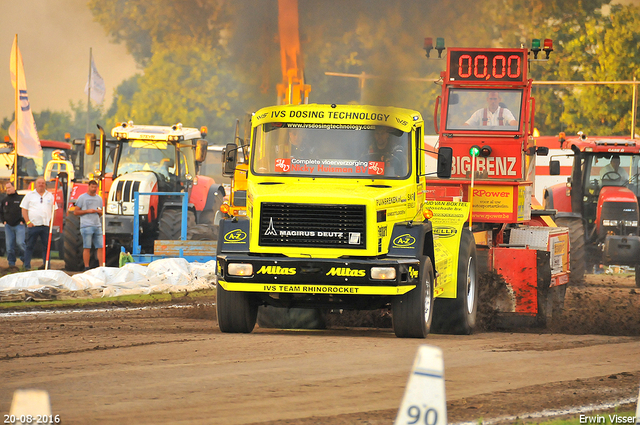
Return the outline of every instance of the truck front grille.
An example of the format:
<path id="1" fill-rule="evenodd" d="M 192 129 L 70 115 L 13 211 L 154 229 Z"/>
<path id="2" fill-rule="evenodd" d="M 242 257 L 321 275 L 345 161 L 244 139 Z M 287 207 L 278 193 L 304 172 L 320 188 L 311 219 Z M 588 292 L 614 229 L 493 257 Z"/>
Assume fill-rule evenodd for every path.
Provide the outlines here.
<path id="1" fill-rule="evenodd" d="M 259 245 L 264 246 L 339 248 L 354 249 L 366 249 L 366 210 L 364 205 L 331 205 L 309 204 L 273 203 L 262 203 L 260 210 L 260 226 Z"/>

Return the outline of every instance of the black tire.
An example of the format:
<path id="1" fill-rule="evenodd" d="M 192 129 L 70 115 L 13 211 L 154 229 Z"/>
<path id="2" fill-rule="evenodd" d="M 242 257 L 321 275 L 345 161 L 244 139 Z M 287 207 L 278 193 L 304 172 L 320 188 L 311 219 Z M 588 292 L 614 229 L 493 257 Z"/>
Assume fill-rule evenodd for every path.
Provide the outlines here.
<path id="1" fill-rule="evenodd" d="M 471 232 L 463 228 L 461 237 L 457 273 L 457 290 L 455 299 L 447 298 L 436 298 L 434 305 L 434 332 L 443 333 L 465 335 L 471 334 L 476 325 L 478 305 L 478 299 L 477 262 L 475 241 Z"/>
<path id="2" fill-rule="evenodd" d="M 394 298 L 392 302 L 392 320 L 394 332 L 397 337 L 404 338 L 426 338 L 430 331 L 433 316 L 434 296 L 434 272 L 430 257 L 426 257 L 422 263 L 419 278 L 420 281 L 418 286 L 405 294 Z"/>
<path id="3" fill-rule="evenodd" d="M 320 309 L 306 308 L 282 308 L 270 306 L 261 306 L 258 310 L 257 322 L 260 328 L 291 329 L 326 329 L 326 320 Z"/>
<path id="4" fill-rule="evenodd" d="M 242 292 L 232 292 L 226 291 L 218 282 L 217 287 L 216 309 L 218 324 L 220 331 L 226 333 L 250 333 L 255 327 L 258 309 L 258 305 L 251 301 L 249 294 Z"/>
<path id="5" fill-rule="evenodd" d="M 83 253 L 83 240 L 79 230 L 80 222 L 80 217 L 69 213 L 65 219 L 63 230 L 64 256 L 65 271 L 80 271 L 84 270 Z"/>
<path id="6" fill-rule="evenodd" d="M 584 278 L 586 263 L 585 232 L 582 219 L 578 217 L 559 217 L 555 219 L 556 226 L 569 228 L 570 250 L 570 283 L 580 283 Z"/>
<path id="7" fill-rule="evenodd" d="M 162 214 L 159 220 L 158 235 L 158 240 L 179 240 L 181 235 L 181 210 L 168 208 L 163 210 Z M 187 228 L 195 226 L 195 215 L 192 211 L 188 211 L 188 221 Z"/>

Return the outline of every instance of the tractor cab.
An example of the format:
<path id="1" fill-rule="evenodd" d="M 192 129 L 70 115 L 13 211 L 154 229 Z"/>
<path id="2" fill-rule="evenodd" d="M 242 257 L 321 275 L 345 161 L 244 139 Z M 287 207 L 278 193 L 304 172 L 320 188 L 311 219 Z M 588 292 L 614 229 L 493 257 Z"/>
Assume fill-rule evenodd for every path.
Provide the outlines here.
<path id="1" fill-rule="evenodd" d="M 202 132 L 194 128 L 183 128 L 180 123 L 171 127 L 147 126 L 134 126 L 131 122 L 112 129 L 112 136 L 117 139 L 116 159 L 113 170 L 115 178 L 138 172 L 154 173 L 160 191 L 179 191 L 188 190 L 197 174 L 197 169 L 195 153 L 196 141 L 204 136 Z M 206 152 L 206 143 L 203 150 Z"/>
<path id="2" fill-rule="evenodd" d="M 566 139 L 566 143 L 573 153 L 573 164 L 571 176 L 566 183 L 560 183 L 545 189 L 544 202 L 546 207 L 557 210 L 556 217 L 564 218 L 574 221 L 574 232 L 580 235 L 587 252 L 586 265 L 588 269 L 601 264 L 638 266 L 640 253 L 640 235 L 638 225 L 640 214 L 638 199 L 640 194 L 639 176 L 640 148 L 635 140 L 623 139 L 589 138 L 579 133 L 579 137 Z M 560 175 L 559 160 L 551 158 L 550 167 L 550 175 Z M 635 282 L 640 283 L 637 276 Z"/>
<path id="3" fill-rule="evenodd" d="M 638 192 L 638 163 L 640 159 L 640 155 L 626 155 L 602 153 L 595 153 L 586 156 L 584 162 L 583 203 L 584 213 L 589 228 L 596 227 L 591 232 L 600 239 L 614 229 L 621 234 L 637 234 L 638 214 L 637 202 Z"/>

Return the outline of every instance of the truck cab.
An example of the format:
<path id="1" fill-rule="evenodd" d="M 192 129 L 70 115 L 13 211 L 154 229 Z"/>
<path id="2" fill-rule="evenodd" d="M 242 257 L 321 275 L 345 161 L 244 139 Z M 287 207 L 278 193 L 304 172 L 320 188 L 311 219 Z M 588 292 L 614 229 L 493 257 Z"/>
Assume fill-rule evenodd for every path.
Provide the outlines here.
<path id="1" fill-rule="evenodd" d="M 219 327 L 224 332 L 251 332 L 255 325 L 258 305 L 280 308 L 337 308 L 363 310 L 391 307 L 395 334 L 400 337 L 424 337 L 429 333 L 434 295 L 442 290 L 435 278 L 434 266 L 436 262 L 432 224 L 423 214 L 425 179 L 425 157 L 422 144 L 424 123 L 419 113 L 405 109 L 350 105 L 281 105 L 262 109 L 253 115 L 247 175 L 246 215 L 221 221 L 217 257 L 218 296 L 217 303 Z M 232 172 L 235 165 L 235 143 L 227 146 L 226 172 Z M 440 157 L 440 173 L 445 176 L 451 167 L 444 150 Z"/>

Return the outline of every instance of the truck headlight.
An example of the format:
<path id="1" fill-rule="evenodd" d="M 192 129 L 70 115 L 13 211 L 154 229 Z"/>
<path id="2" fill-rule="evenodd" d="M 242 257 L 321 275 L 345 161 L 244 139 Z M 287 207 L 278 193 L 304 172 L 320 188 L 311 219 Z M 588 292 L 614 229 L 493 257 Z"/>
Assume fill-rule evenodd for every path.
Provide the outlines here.
<path id="1" fill-rule="evenodd" d="M 253 268 L 252 264 L 236 263 L 230 263 L 227 268 L 229 275 L 238 276 L 249 276 L 253 274 Z"/>
<path id="2" fill-rule="evenodd" d="M 392 267 L 371 267 L 371 278 L 381 280 L 392 280 L 396 279 L 396 269 Z"/>
<path id="3" fill-rule="evenodd" d="M 118 207 L 116 203 L 108 203 L 107 210 L 108 213 L 111 213 L 116 214 L 118 211 Z"/>
<path id="4" fill-rule="evenodd" d="M 637 227 L 638 225 L 638 221 L 629 221 L 627 220 L 624 222 L 626 226 L 633 227 Z"/>
<path id="5" fill-rule="evenodd" d="M 619 223 L 618 220 L 603 220 L 603 225 L 606 226 L 618 226 Z"/>

